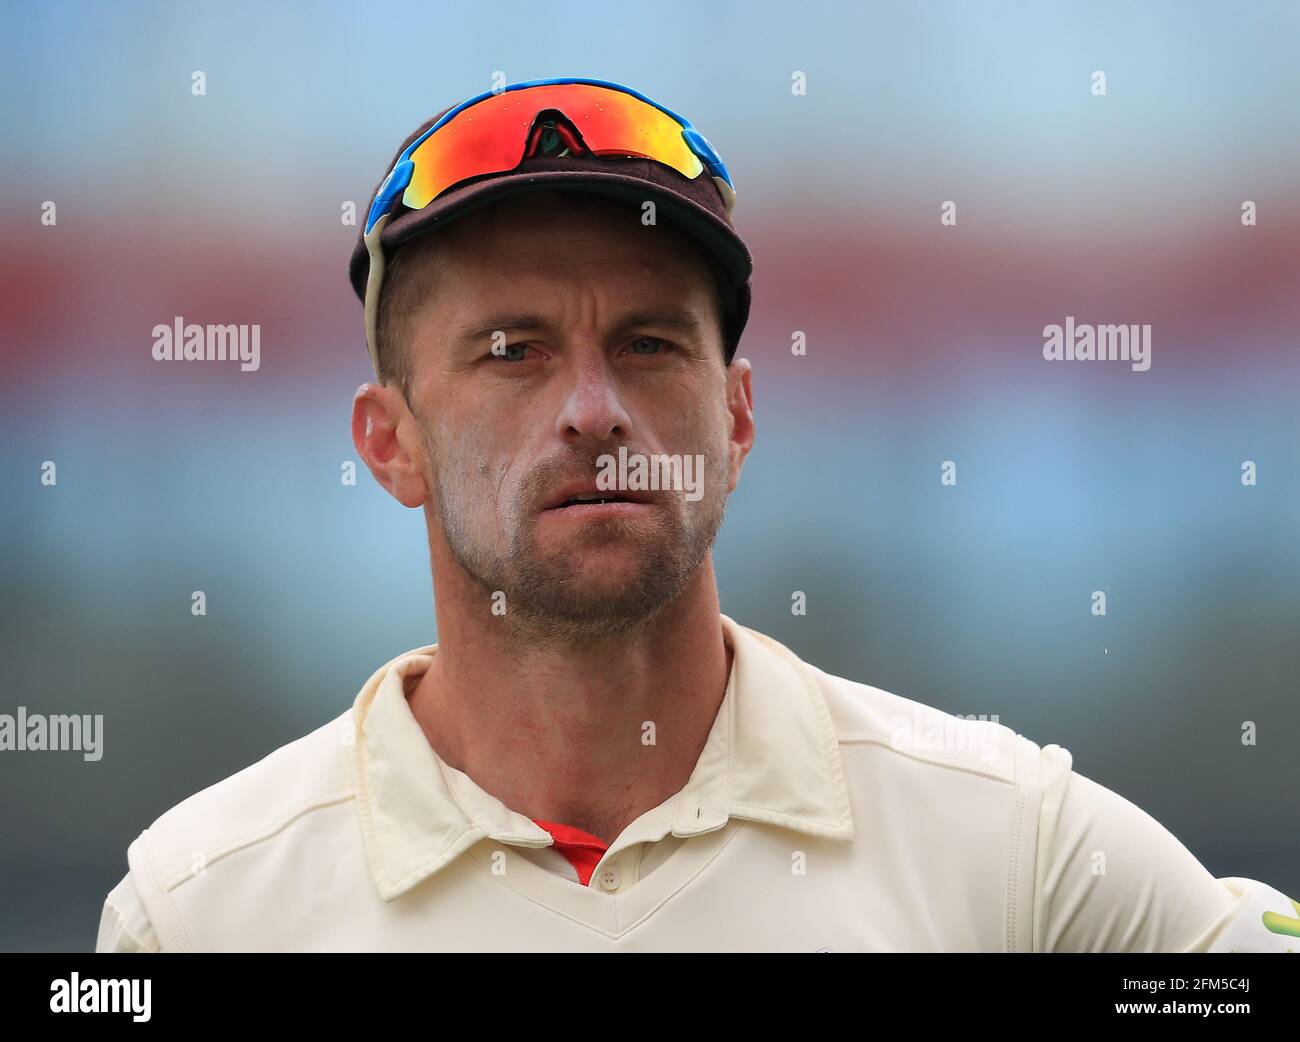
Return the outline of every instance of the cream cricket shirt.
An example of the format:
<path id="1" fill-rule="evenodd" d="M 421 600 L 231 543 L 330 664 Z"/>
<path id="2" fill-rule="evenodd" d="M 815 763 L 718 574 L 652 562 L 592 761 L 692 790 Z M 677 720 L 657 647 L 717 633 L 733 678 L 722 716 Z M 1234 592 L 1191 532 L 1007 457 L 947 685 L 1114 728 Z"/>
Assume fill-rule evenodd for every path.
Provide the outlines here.
<path id="1" fill-rule="evenodd" d="M 875 688 L 826 674 L 768 637 L 720 617 L 735 657 L 725 696 L 693 773 L 683 790 L 626 826 L 583 886 L 544 830 L 438 759 L 408 707 L 402 683 L 428 669 L 437 645 L 402 654 L 370 677 L 346 714 L 168 810 L 128 847 L 129 872 L 104 903 L 97 951 L 661 951 L 665 950 L 870 951 L 1286 951 L 1300 946 L 1300 909 L 1276 889 L 1243 877 L 1215 879 L 1169 831 L 1127 800 L 1071 770 L 1071 754 L 1056 745 L 1041 747 L 995 722 L 958 718 Z"/>

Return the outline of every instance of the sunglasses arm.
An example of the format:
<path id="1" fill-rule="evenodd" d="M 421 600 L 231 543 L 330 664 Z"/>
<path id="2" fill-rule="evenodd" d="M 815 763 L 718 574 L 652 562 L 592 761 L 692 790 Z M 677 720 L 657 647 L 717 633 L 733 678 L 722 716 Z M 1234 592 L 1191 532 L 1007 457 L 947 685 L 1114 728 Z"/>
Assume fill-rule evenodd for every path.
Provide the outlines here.
<path id="1" fill-rule="evenodd" d="M 369 267 L 365 295 L 365 332 L 368 350 L 375 374 L 379 377 L 378 342 L 377 328 L 380 290 L 384 274 L 385 261 L 380 241 L 381 235 L 389 220 L 389 215 L 384 213 L 364 236 L 364 241 L 369 254 Z"/>

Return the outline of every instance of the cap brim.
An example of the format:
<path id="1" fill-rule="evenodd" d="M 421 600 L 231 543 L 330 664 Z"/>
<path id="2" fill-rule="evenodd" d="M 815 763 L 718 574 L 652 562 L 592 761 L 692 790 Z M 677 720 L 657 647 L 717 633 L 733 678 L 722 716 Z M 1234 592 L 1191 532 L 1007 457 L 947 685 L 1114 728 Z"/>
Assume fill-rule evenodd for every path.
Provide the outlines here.
<path id="1" fill-rule="evenodd" d="M 668 221 L 680 227 L 710 253 L 734 287 L 746 282 L 752 273 L 752 261 L 748 251 L 735 234 L 704 208 L 661 190 L 641 179 L 614 173 L 589 171 L 577 176 L 567 171 L 542 171 L 494 176 L 468 184 L 421 210 L 403 210 L 391 220 L 380 236 L 385 253 L 411 239 L 442 227 L 459 217 L 503 196 L 543 190 L 568 190 L 592 192 L 637 202 L 653 199 L 659 212 Z M 364 299 L 368 257 L 363 248 L 354 251 L 350 268 L 351 281 L 359 298 Z"/>

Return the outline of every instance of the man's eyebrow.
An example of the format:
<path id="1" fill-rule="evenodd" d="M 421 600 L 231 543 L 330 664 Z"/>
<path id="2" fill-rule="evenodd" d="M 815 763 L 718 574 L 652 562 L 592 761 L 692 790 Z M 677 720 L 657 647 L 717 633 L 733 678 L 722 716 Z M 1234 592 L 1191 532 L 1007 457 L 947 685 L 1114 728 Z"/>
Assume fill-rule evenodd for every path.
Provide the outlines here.
<path id="1" fill-rule="evenodd" d="M 472 345 L 487 341 L 498 331 L 504 334 L 521 331 L 549 328 L 548 321 L 536 314 L 511 312 L 500 314 L 491 318 L 475 328 L 459 333 L 455 339 L 458 344 Z"/>
<path id="2" fill-rule="evenodd" d="M 657 327 L 697 336 L 706 326 L 693 311 L 675 306 L 665 306 L 631 312 L 621 317 L 611 331 L 610 336 L 616 336 L 638 327 Z M 499 314 L 476 326 L 457 335 L 456 343 L 471 345 L 488 341 L 497 331 L 505 334 L 553 328 L 550 321 L 535 313 L 511 312 Z"/>
<path id="3" fill-rule="evenodd" d="M 616 335 L 638 327 L 655 327 L 673 330 L 690 335 L 698 335 L 706 326 L 693 311 L 675 306 L 665 306 L 638 311 L 623 316 L 614 327 L 613 334 Z"/>

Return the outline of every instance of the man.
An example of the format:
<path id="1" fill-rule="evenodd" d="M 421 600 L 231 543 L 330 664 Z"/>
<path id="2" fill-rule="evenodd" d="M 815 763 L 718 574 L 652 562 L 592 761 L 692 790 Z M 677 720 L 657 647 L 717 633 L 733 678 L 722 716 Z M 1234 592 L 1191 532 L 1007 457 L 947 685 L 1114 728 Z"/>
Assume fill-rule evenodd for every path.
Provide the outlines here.
<path id="1" fill-rule="evenodd" d="M 1285 950 L 1295 947 L 1300 911 L 1282 893 L 1248 878 L 1215 879 L 1169 832 L 1126 800 L 1073 771 L 1068 751 L 1038 746 L 997 723 L 965 720 L 819 670 L 776 642 L 721 615 L 710 549 L 754 438 L 750 363 L 734 354 L 749 311 L 750 256 L 731 223 L 735 189 L 719 156 L 687 121 L 625 87 L 596 80 L 519 83 L 443 111 L 407 139 L 376 193 L 351 265 L 378 380 L 357 391 L 351 420 L 356 449 L 385 490 L 426 517 L 439 643 L 401 655 L 375 672 L 344 715 L 169 810 L 129 846 L 129 873 L 106 899 L 98 950 L 706 950 L 867 951 Z"/>

